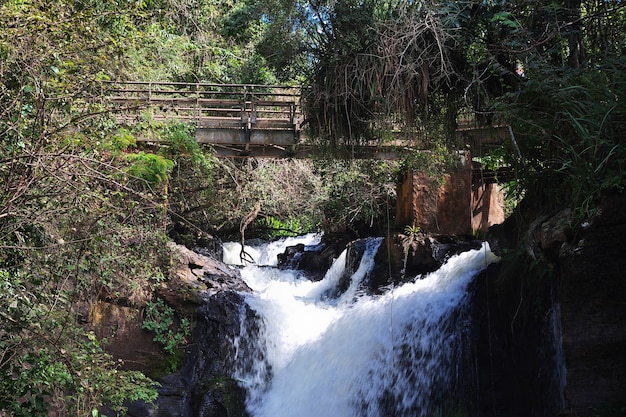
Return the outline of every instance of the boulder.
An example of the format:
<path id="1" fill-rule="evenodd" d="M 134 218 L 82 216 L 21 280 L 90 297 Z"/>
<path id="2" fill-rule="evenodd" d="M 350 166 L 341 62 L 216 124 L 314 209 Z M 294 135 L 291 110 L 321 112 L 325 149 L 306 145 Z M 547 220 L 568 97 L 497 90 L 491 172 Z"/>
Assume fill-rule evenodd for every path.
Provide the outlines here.
<path id="1" fill-rule="evenodd" d="M 174 268 L 174 277 L 169 287 L 179 288 L 184 287 L 196 290 L 204 296 L 211 295 L 221 291 L 250 291 L 250 289 L 242 279 L 239 270 L 224 263 L 216 259 L 193 251 L 182 245 L 171 243 L 170 247 L 176 255 L 177 262 Z"/>
<path id="2" fill-rule="evenodd" d="M 315 281 L 322 280 L 334 261 L 341 253 L 345 248 L 347 242 L 343 240 L 326 240 L 318 245 L 308 246 L 301 244 L 287 247 L 284 253 L 278 255 L 278 267 L 282 269 L 290 269 L 303 271 L 310 280 Z"/>

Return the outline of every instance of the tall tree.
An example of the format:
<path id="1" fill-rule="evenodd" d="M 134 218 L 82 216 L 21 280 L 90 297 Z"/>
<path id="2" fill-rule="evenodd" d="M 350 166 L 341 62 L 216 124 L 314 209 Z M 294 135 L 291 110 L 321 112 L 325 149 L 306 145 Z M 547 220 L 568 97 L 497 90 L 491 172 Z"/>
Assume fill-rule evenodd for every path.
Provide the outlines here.
<path id="1" fill-rule="evenodd" d="M 622 2 L 562 1 L 545 5 L 532 2 L 514 2 L 497 9 L 485 9 L 492 16 L 486 24 L 485 36 L 477 38 L 477 48 L 482 51 L 476 66 L 487 68 L 473 83 L 475 97 L 483 97 L 489 104 L 480 108 L 511 127 L 512 136 L 504 155 L 507 162 L 518 169 L 522 189 L 531 191 L 548 205 L 566 204 L 576 208 L 580 217 L 590 216 L 599 194 L 608 190 L 623 190 L 626 180 L 622 174 L 626 155 L 624 124 L 626 106 L 620 98 L 625 92 L 626 74 L 623 58 L 626 46 L 623 35 L 626 23 Z M 512 70 L 515 66 L 523 71 L 512 77 Z"/>
<path id="2" fill-rule="evenodd" d="M 313 135 L 325 137 L 334 145 L 357 144 L 385 136 L 381 133 L 403 125 L 414 136 L 429 123 L 453 128 L 465 60 L 462 47 L 466 44 L 460 29 L 470 18 L 470 6 L 464 3 L 396 2 L 385 2 L 373 0 L 301 2 L 284 1 L 279 15 L 272 8 L 266 9 L 251 0 L 249 10 L 255 10 L 256 14 L 250 15 L 266 23 L 267 28 L 261 45 L 277 45 L 276 40 L 289 40 L 288 54 L 282 54 L 282 60 L 267 59 L 269 63 L 284 68 L 289 63 L 299 62 L 304 78 L 306 119 Z M 276 48 L 261 49 L 264 56 L 279 55 Z M 443 133 L 444 141 L 453 137 L 449 128 L 449 133 Z"/>
<path id="3" fill-rule="evenodd" d="M 358 1 L 283 1 L 280 14 L 258 6 L 251 17 L 270 26 L 264 33 L 270 38 L 286 39 L 287 34 L 298 34 L 298 49 L 290 48 L 308 68 L 305 74 L 305 116 L 312 133 L 335 145 L 349 145 L 382 138 L 393 129 L 399 129 L 418 139 L 416 146 L 455 146 L 456 117 L 461 110 L 472 111 L 482 123 L 498 122 L 510 125 L 513 133 L 504 150 L 505 163 L 515 166 L 523 189 L 533 188 L 533 184 L 554 185 L 546 188 L 547 201 L 567 201 L 578 207 L 590 204 L 601 190 L 612 188 L 623 189 L 624 181 L 619 174 L 624 160 L 623 132 L 624 92 L 625 5 L 619 0 L 562 0 L 546 3 L 524 0 L 506 2 L 484 1 Z M 541 176 L 550 177 L 549 181 L 536 181 Z M 575 181 L 582 176 L 589 181 Z"/>

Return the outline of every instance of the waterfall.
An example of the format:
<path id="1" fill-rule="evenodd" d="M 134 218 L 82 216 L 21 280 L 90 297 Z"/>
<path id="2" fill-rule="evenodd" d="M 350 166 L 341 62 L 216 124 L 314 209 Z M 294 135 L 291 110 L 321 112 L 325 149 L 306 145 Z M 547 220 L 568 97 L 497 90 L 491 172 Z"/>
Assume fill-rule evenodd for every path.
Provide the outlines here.
<path id="1" fill-rule="evenodd" d="M 244 245 L 245 252 L 248 253 L 256 265 L 262 265 L 273 266 L 277 265 L 277 258 L 278 254 L 283 253 L 288 246 L 294 246 L 298 244 L 303 244 L 310 247 L 318 245 L 321 238 L 320 234 L 311 233 L 303 236 L 285 238 L 271 242 L 263 242 L 257 245 Z M 241 244 L 237 242 L 224 242 L 224 250 L 223 261 L 228 264 L 235 265 L 245 265 L 240 258 L 241 248 Z"/>
<path id="2" fill-rule="evenodd" d="M 497 259 L 484 243 L 482 250 L 474 250 L 451 257 L 438 271 L 387 290 L 383 295 L 368 295 L 358 285 L 372 267 L 381 239 L 369 239 L 360 265 L 352 276 L 348 289 L 338 296 L 334 290 L 345 270 L 345 252 L 337 258 L 323 280 L 314 283 L 297 271 L 272 268 L 261 264 L 275 265 L 275 261 L 267 257 L 267 250 L 275 254 L 293 241 L 247 248 L 258 259 L 256 264 L 242 267 L 242 277 L 255 292 L 245 295 L 247 303 L 257 314 L 262 322 L 246 324 L 255 328 L 254 332 L 242 328 L 242 339 L 254 333 L 256 339 L 244 342 L 253 346 L 240 351 L 236 359 L 240 365 L 235 374 L 248 391 L 247 408 L 252 417 L 345 417 L 356 416 L 379 417 L 398 416 L 415 417 L 434 415 L 436 406 L 452 398 L 462 369 L 461 361 L 470 331 L 468 286 L 478 272 Z M 239 259 L 240 245 L 230 244 L 225 246 L 224 260 L 232 262 Z M 299 241 L 308 245 L 317 245 L 320 236 L 307 235 Z M 235 340 L 235 346 L 245 341 Z"/>

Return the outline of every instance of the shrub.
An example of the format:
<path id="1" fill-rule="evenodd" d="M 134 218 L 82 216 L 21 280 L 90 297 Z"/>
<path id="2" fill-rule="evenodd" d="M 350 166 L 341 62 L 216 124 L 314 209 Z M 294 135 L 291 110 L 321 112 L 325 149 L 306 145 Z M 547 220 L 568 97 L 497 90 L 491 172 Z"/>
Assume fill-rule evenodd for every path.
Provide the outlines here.
<path id="1" fill-rule="evenodd" d="M 142 151 L 135 154 L 129 154 L 127 158 L 132 163 L 128 169 L 128 173 L 132 176 L 152 184 L 159 184 L 167 180 L 168 176 L 174 165 L 173 161 L 167 159 L 163 156 L 151 153 L 146 153 Z"/>

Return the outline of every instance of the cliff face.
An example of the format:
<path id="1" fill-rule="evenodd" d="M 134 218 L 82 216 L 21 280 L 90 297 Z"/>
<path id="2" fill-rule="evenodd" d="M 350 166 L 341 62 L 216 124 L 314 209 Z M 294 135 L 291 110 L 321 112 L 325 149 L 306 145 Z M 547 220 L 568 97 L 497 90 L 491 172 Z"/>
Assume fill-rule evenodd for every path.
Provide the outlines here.
<path id="1" fill-rule="evenodd" d="M 474 297 L 476 335 L 474 339 L 477 380 L 477 403 L 478 415 L 485 417 L 556 417 L 562 408 L 562 386 L 559 371 L 561 354 L 558 343 L 558 326 L 554 326 L 559 313 L 550 302 L 553 291 L 553 282 L 545 272 L 538 269 L 531 271 L 527 267 L 530 263 L 528 259 L 515 256 L 505 256 L 501 262 L 491 266 L 476 278 Z"/>
<path id="2" fill-rule="evenodd" d="M 563 245 L 559 259 L 560 275 L 558 298 L 561 305 L 563 336 L 563 348 L 567 370 L 567 383 L 564 392 L 568 410 L 573 415 L 595 415 L 605 409 L 608 415 L 623 415 L 624 407 L 621 414 L 608 414 L 626 405 L 626 195 L 607 195 L 602 202 L 598 216 L 571 243 Z"/>
<path id="3" fill-rule="evenodd" d="M 478 310 L 481 317 L 481 347 L 490 351 L 489 355 L 482 351 L 482 364 L 491 376 L 483 382 L 494 388 L 483 396 L 483 406 L 494 411 L 484 415 L 499 415 L 507 409 L 506 415 L 535 415 L 604 416 L 622 415 L 626 402 L 626 290 L 626 243 L 623 237 L 626 233 L 626 196 L 622 194 L 604 195 L 597 215 L 581 227 L 571 224 L 571 212 L 565 210 L 540 217 L 526 226 L 520 226 L 512 216 L 503 224 L 492 228 L 490 242 L 493 250 L 505 255 L 498 271 L 493 271 L 479 282 L 483 287 Z M 515 251 L 520 240 L 525 242 L 515 256 L 506 255 L 504 250 Z"/>

